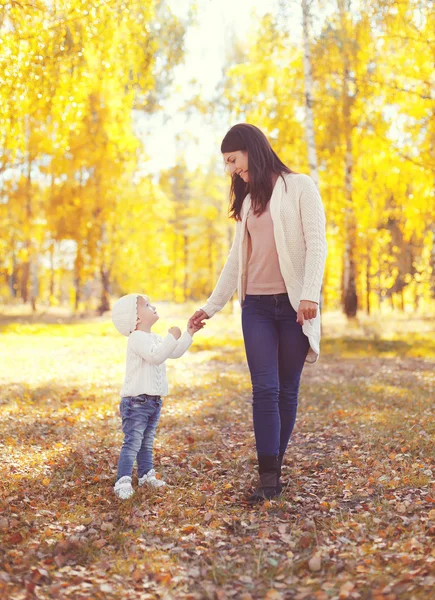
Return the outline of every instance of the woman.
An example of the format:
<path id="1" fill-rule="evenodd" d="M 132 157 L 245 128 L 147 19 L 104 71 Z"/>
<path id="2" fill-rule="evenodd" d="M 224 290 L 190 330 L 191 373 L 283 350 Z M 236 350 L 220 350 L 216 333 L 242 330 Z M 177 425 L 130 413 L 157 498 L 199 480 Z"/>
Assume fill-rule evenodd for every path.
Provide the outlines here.
<path id="1" fill-rule="evenodd" d="M 316 186 L 309 176 L 294 173 L 278 158 L 265 136 L 257 127 L 247 124 L 238 124 L 231 128 L 222 141 L 221 147 L 227 171 L 231 174 L 230 216 L 236 220 L 236 232 L 234 242 L 215 289 L 204 307 L 194 313 L 191 319 L 197 326 L 223 308 L 237 288 L 242 310 L 242 325 L 246 354 L 252 382 L 253 396 L 253 418 L 260 479 L 260 485 L 248 499 L 251 504 L 277 496 L 282 490 L 280 479 L 282 461 L 289 442 L 296 418 L 300 378 L 305 361 L 314 363 L 319 356 L 320 324 L 319 302 L 326 252 L 325 219 L 322 203 Z"/>

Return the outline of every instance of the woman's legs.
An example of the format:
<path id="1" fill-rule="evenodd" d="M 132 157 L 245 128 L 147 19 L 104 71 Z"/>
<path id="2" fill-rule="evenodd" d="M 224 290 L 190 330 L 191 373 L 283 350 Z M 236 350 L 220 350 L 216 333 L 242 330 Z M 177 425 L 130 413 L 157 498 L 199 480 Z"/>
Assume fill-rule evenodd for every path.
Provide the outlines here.
<path id="1" fill-rule="evenodd" d="M 278 361 L 279 329 L 274 317 L 274 308 L 275 302 L 273 296 L 246 296 L 243 306 L 242 315 L 242 324 L 247 360 L 251 376 L 253 396 L 253 418 L 257 452 L 258 456 L 278 456 L 280 440 L 280 418 L 278 402 L 279 396 Z"/>
<path id="2" fill-rule="evenodd" d="M 263 491 L 259 488 L 252 498 L 257 501 L 261 496 L 265 497 L 264 486 L 279 487 L 279 479 L 271 477 L 271 473 L 279 472 L 280 461 L 287 447 L 296 419 L 299 385 L 301 374 L 309 347 L 308 339 L 304 334 L 301 327 L 296 321 L 296 313 L 290 303 L 287 294 L 277 295 L 246 296 L 242 312 L 242 323 L 246 354 L 251 376 L 253 395 L 253 418 L 260 475 Z"/>
<path id="3" fill-rule="evenodd" d="M 279 313 L 279 345 L 278 349 L 279 363 L 279 408 L 281 428 L 280 432 L 279 455 L 283 456 L 287 448 L 295 423 L 298 404 L 298 395 L 301 376 L 309 346 L 309 342 L 302 330 L 302 326 L 296 322 L 297 315 L 288 299 L 281 302 Z"/>

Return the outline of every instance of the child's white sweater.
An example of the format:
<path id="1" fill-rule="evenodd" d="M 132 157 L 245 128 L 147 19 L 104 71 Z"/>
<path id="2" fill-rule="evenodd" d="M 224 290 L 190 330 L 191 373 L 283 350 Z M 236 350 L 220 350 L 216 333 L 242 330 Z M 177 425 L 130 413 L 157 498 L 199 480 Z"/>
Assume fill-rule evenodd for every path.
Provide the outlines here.
<path id="1" fill-rule="evenodd" d="M 177 341 L 172 334 L 168 334 L 164 339 L 159 335 L 136 330 L 129 335 L 127 350 L 125 380 L 121 392 L 121 397 L 134 396 L 144 394 L 164 396 L 168 395 L 168 386 L 165 363 L 167 358 L 180 358 L 192 344 L 192 337 L 186 330 Z"/>

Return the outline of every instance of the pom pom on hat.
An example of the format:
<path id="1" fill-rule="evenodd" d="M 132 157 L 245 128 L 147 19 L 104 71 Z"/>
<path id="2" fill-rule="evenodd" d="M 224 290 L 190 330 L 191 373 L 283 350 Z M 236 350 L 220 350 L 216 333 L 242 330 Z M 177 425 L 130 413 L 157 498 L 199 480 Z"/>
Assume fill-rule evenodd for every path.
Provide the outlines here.
<path id="1" fill-rule="evenodd" d="M 136 329 L 137 319 L 137 299 L 140 294 L 128 294 L 116 301 L 112 309 L 112 320 L 118 332 L 127 337 Z"/>

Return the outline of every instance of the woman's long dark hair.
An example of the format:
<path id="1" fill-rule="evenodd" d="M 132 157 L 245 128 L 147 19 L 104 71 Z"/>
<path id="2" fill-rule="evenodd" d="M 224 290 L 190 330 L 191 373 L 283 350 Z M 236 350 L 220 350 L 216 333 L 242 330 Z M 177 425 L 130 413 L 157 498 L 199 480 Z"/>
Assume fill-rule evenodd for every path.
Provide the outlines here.
<path id="1" fill-rule="evenodd" d="M 231 183 L 229 215 L 236 220 L 241 220 L 240 214 L 244 198 L 250 192 L 253 211 L 256 216 L 263 213 L 271 197 L 273 189 L 272 174 L 276 174 L 284 179 L 283 173 L 293 173 L 279 158 L 273 150 L 268 140 L 261 130 L 250 124 L 241 123 L 232 127 L 225 136 L 221 144 L 221 152 L 226 153 L 238 151 L 245 151 L 248 155 L 249 182 L 245 183 L 240 176 L 233 174 Z"/>

